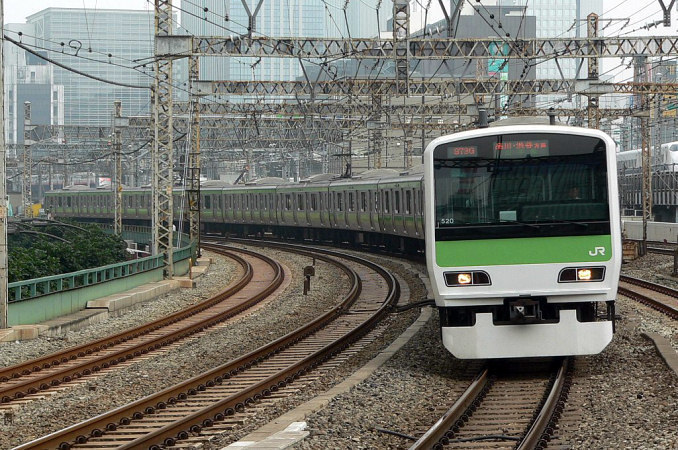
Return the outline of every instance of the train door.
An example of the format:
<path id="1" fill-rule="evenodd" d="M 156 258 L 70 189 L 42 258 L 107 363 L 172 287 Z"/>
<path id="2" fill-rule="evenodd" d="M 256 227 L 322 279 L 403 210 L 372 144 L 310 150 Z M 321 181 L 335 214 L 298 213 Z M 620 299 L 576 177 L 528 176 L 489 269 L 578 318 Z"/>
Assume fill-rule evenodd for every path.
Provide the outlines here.
<path id="1" fill-rule="evenodd" d="M 335 228 L 337 227 L 337 213 L 338 215 L 337 206 L 337 201 L 338 191 L 331 191 L 329 195 L 328 203 L 328 207 L 330 212 L 330 227 Z"/>
<path id="2" fill-rule="evenodd" d="M 384 222 L 384 231 L 388 233 L 393 233 L 394 229 L 393 213 L 392 206 L 392 189 L 383 189 L 382 210 L 382 215 Z"/>
<path id="3" fill-rule="evenodd" d="M 414 220 L 415 232 L 417 236 L 423 236 L 423 219 L 422 215 L 423 207 L 422 196 L 423 192 L 422 192 L 421 188 L 417 187 L 413 189 L 413 214 Z"/>
<path id="4" fill-rule="evenodd" d="M 304 206 L 304 200 L 303 193 L 298 193 L 294 196 L 295 198 L 294 219 L 294 224 L 297 226 L 301 225 L 303 216 Z"/>
<path id="5" fill-rule="evenodd" d="M 397 187 L 394 191 L 394 211 L 396 227 L 396 232 L 399 234 L 407 234 L 406 224 L 405 219 L 406 214 L 405 213 L 404 191 L 401 187 Z"/>
<path id="6" fill-rule="evenodd" d="M 275 193 L 270 193 L 266 194 L 268 223 L 275 223 L 275 203 L 274 199 L 275 197 Z"/>
<path id="7" fill-rule="evenodd" d="M 349 228 L 354 229 L 358 227 L 356 218 L 357 214 L 355 206 L 355 192 L 352 190 L 346 190 L 346 224 Z"/>
<path id="8" fill-rule="evenodd" d="M 307 226 L 311 224 L 311 216 L 310 216 L 312 209 L 312 194 L 309 192 L 304 192 L 305 210 L 305 215 L 304 213 L 305 221 L 305 225 Z"/>
<path id="9" fill-rule="evenodd" d="M 366 217 L 367 205 L 367 191 L 361 190 L 356 192 L 357 197 L 357 208 L 358 228 L 362 230 L 367 229 L 369 225 L 368 217 Z"/>

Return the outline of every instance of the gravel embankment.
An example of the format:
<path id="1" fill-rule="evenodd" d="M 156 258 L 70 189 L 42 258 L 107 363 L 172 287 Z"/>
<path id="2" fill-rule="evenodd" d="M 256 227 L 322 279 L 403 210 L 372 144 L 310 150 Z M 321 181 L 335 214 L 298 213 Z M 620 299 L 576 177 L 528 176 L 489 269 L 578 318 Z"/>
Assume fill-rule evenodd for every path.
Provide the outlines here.
<path id="1" fill-rule="evenodd" d="M 616 304 L 620 319 L 612 344 L 600 355 L 577 358 L 574 384 L 571 389 L 566 414 L 581 414 L 581 422 L 561 431 L 562 443 L 572 448 L 620 448 L 675 449 L 678 439 L 678 379 L 657 355 L 652 343 L 640 335 L 640 331 L 656 331 L 669 339 L 678 348 L 678 327 L 672 319 L 621 297 Z M 0 423 L 0 448 L 6 448 L 70 423 L 78 421 L 171 384 L 271 340 L 286 328 L 292 328 L 336 300 L 343 285 L 336 277 L 335 270 L 320 263 L 312 284 L 312 295 L 303 297 L 301 277 L 297 278 L 278 300 L 229 327 L 188 343 L 179 349 L 103 377 L 45 400 L 32 403 L 15 411 L 12 424 Z M 380 431 L 387 430 L 412 435 L 424 430 L 453 402 L 459 385 L 468 383 L 472 363 L 454 359 L 441 345 L 436 312 L 430 321 L 401 351 L 360 385 L 330 402 L 329 406 L 308 418 L 309 437 L 293 447 L 297 449 L 407 449 L 413 441 Z M 342 380 L 389 343 L 416 318 L 418 310 L 389 316 L 385 334 L 342 368 L 319 379 L 298 396 L 279 402 L 273 410 L 259 412 L 251 423 L 238 427 L 229 435 L 205 448 L 217 449 L 243 436 L 290 408 L 299 404 Z M 671 285 L 672 257 L 652 254 L 623 266 L 624 273 L 643 278 L 660 277 L 663 284 Z M 422 284 L 415 274 L 398 263 L 385 263 L 406 279 L 412 291 L 412 302 L 427 297 Z M 216 270 L 224 261 L 218 262 L 199 283 L 197 290 L 180 292 L 179 296 L 200 292 L 208 280 L 222 280 L 226 269 Z M 282 258 L 298 277 L 307 263 L 306 259 L 286 256 Z M 42 349 L 30 350 L 35 354 L 52 351 L 58 344 L 44 340 Z M 0 344 L 0 363 L 7 364 L 5 348 L 24 344 Z M 78 342 L 75 336 L 69 336 L 67 346 Z M 425 271 L 424 266 L 412 264 L 418 271 Z M 25 345 L 39 347 L 40 343 L 32 342 Z M 108 332 L 122 328 L 111 325 Z M 149 310 L 138 313 L 147 318 Z"/>
<path id="2" fill-rule="evenodd" d="M 9 448 L 122 405 L 198 374 L 267 343 L 289 332 L 334 305 L 346 290 L 345 276 L 337 276 L 337 269 L 327 264 L 317 261 L 313 287 L 309 296 L 303 296 L 303 267 L 311 262 L 309 258 L 293 256 L 267 250 L 268 254 L 281 261 L 292 271 L 292 282 L 282 294 L 268 305 L 239 320 L 235 325 L 218 329 L 204 336 L 190 340 L 181 347 L 91 380 L 86 383 L 42 400 L 38 400 L 16 409 L 0 423 L 0 448 Z M 233 264 L 215 256 L 215 263 L 203 277 L 197 278 L 197 289 L 177 291 L 150 302 L 121 316 L 68 335 L 58 341 L 42 339 L 0 345 L 1 363 L 5 365 L 24 359 L 53 351 L 66 345 L 73 345 L 84 340 L 123 329 L 175 310 L 181 305 L 202 299 L 224 288 L 230 276 Z"/>
<path id="3" fill-rule="evenodd" d="M 668 370 L 657 354 L 652 343 L 639 334 L 645 330 L 655 331 L 671 339 L 675 348 L 678 337 L 678 327 L 675 321 L 629 300 L 620 298 L 616 309 L 622 317 L 611 345 L 602 354 L 577 358 L 574 384 L 571 389 L 568 410 L 575 410 L 574 416 L 581 414 L 579 425 L 562 430 L 563 439 L 558 442 L 570 448 L 585 449 L 625 448 L 630 449 L 678 449 L 678 377 Z M 332 401 L 327 408 L 307 418 L 311 436 L 293 447 L 297 449 L 369 449 L 382 448 L 395 449 L 408 448 L 413 441 L 383 433 L 380 428 L 411 435 L 424 430 L 440 416 L 442 410 L 435 408 L 441 405 L 451 405 L 455 397 L 448 394 L 462 378 L 469 363 L 454 359 L 441 347 L 436 314 L 427 326 L 386 364 L 358 387 Z M 623 271 L 645 279 L 668 276 L 672 268 L 666 256 L 650 255 L 623 267 Z"/>

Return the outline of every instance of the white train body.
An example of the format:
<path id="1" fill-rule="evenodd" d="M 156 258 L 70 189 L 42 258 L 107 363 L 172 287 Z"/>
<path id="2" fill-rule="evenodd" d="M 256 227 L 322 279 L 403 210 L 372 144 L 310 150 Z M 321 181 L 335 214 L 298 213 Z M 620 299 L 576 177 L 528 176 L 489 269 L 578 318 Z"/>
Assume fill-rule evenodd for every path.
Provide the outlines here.
<path id="1" fill-rule="evenodd" d="M 613 338 L 614 308 L 621 262 L 621 243 L 614 141 L 607 135 L 597 130 L 558 126 L 521 125 L 474 130 L 436 139 L 429 144 L 424 154 L 425 230 L 427 266 L 440 316 L 443 345 L 457 357 L 468 359 L 594 354 L 603 350 Z"/>
<path id="2" fill-rule="evenodd" d="M 651 164 L 656 170 L 669 171 L 674 172 L 678 171 L 678 141 L 661 144 L 658 148 L 653 147 L 651 151 Z M 641 149 L 635 149 L 616 153 L 616 159 L 618 168 L 631 171 L 642 168 L 642 154 Z"/>

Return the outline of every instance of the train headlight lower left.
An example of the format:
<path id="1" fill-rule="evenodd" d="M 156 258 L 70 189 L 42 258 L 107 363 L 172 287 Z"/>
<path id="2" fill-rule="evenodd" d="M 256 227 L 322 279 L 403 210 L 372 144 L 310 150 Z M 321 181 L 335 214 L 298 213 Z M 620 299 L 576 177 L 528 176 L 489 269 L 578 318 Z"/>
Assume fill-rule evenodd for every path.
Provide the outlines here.
<path id="1" fill-rule="evenodd" d="M 484 285 L 489 285 L 491 284 L 489 275 L 483 271 L 469 271 L 465 272 L 444 272 L 445 283 L 449 287 L 465 286 Z"/>
<path id="2" fill-rule="evenodd" d="M 575 267 L 571 268 L 566 268 L 561 271 L 557 280 L 562 283 L 581 282 L 596 282 L 604 280 L 605 272 L 605 267 Z"/>

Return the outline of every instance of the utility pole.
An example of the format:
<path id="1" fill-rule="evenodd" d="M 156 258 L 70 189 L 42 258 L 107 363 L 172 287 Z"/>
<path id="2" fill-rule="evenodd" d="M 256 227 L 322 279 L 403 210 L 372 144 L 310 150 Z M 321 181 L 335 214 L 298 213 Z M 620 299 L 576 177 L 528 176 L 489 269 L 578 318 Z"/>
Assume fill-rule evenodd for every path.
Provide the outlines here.
<path id="1" fill-rule="evenodd" d="M 33 218 L 32 209 L 32 151 L 31 146 L 32 142 L 31 137 L 31 132 L 33 128 L 31 124 L 31 103 L 27 101 L 24 104 L 24 142 L 23 165 L 23 179 L 22 192 L 23 214 L 24 218 Z"/>
<path id="2" fill-rule="evenodd" d="M 155 60 L 154 67 L 155 75 L 152 96 L 153 141 L 152 154 L 152 166 L 153 214 L 152 218 L 153 238 L 153 254 L 163 254 L 165 276 L 171 278 L 173 274 L 173 165 L 172 134 L 173 128 L 172 107 L 173 103 L 172 98 L 172 54 L 159 55 L 158 46 L 159 38 L 170 36 L 172 32 L 172 0 L 155 0 Z"/>
<path id="3" fill-rule="evenodd" d="M 114 178 L 112 181 L 112 186 L 114 190 L 114 232 L 118 235 L 122 235 L 122 193 L 123 189 L 122 178 L 122 160 L 121 149 L 122 145 L 121 138 L 122 134 L 120 121 L 122 118 L 122 108 L 120 100 L 114 100 L 114 107 L 113 128 L 114 150 L 114 159 L 115 163 Z"/>
<path id="4" fill-rule="evenodd" d="M 646 254 L 647 248 L 647 222 L 651 220 L 652 210 L 652 182 L 651 159 L 651 150 L 649 130 L 649 117 L 648 98 L 646 93 L 640 93 L 640 110 L 641 156 L 642 189 L 641 192 L 643 213 L 642 220 L 642 224 L 643 234 L 640 251 L 641 256 Z M 648 76 L 645 56 L 639 56 L 634 58 L 634 82 L 640 83 L 644 83 L 648 81 Z"/>
<path id="5" fill-rule="evenodd" d="M 4 106 L 4 66 L 3 62 L 4 42 L 4 1 L 0 0 L 0 154 L 0 260 L 0 329 L 4 329 L 8 327 L 8 270 L 7 217 L 8 213 L 7 200 L 6 177 L 6 162 Z"/>
<path id="6" fill-rule="evenodd" d="M 599 94 L 588 94 L 588 101 L 587 109 L 588 117 L 588 127 L 598 129 L 600 125 L 599 102 Z M 598 22 L 599 18 L 597 14 L 592 13 L 587 16 L 587 37 L 592 40 L 598 36 Z M 599 62 L 597 57 L 591 57 L 588 61 L 588 78 L 589 82 L 593 80 L 598 81 L 599 77 Z M 594 48 L 588 47 L 589 54 L 594 54 Z"/>
<path id="7" fill-rule="evenodd" d="M 199 98 L 190 88 L 191 94 L 191 104 L 192 110 L 189 137 L 190 135 L 190 143 L 188 165 L 188 187 L 187 191 L 189 211 L 189 238 L 191 243 L 195 243 L 198 256 L 200 256 L 200 163 L 200 105 Z M 189 58 L 189 83 L 193 83 L 199 80 L 199 60 L 197 56 Z"/>
<path id="8" fill-rule="evenodd" d="M 409 59 L 410 55 L 409 42 L 409 24 L 410 17 L 409 0 L 393 0 L 393 44 L 394 48 L 396 80 L 398 94 L 403 95 L 409 94 Z"/>
<path id="9" fill-rule="evenodd" d="M 382 167 L 382 153 L 381 155 L 382 145 L 381 116 L 382 110 L 382 96 L 377 93 L 373 93 L 371 97 L 372 114 L 368 126 L 370 122 L 374 125 L 374 129 L 371 135 L 371 150 L 374 155 L 374 166 L 377 170 Z"/>

